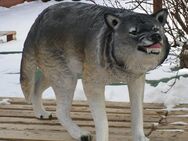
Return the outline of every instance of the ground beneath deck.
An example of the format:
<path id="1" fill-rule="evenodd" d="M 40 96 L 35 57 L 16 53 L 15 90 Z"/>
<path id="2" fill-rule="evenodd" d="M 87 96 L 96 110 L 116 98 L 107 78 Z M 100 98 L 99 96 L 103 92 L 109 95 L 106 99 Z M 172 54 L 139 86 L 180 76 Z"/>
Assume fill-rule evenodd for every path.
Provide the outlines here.
<path id="1" fill-rule="evenodd" d="M 32 110 L 31 105 L 27 104 L 24 99 L 18 98 L 9 98 L 13 101 L 8 105 L 0 105 L 0 141 L 64 141 L 74 141 L 66 131 L 59 123 L 55 115 L 55 100 L 44 100 L 44 103 L 47 110 L 52 112 L 54 118 L 51 120 L 39 120 L 35 118 Z M 173 110 L 168 112 L 162 104 L 151 104 L 146 103 L 148 104 L 144 104 L 144 124 L 145 132 L 149 137 L 151 141 L 188 141 L 188 105 L 184 104 L 177 106 Z M 130 106 L 128 103 L 112 102 L 106 102 L 107 108 L 106 108 L 108 116 L 109 121 L 110 133 L 110 141 L 131 141 L 130 116 Z M 82 127 L 90 131 L 94 136 L 95 134 L 94 124 L 87 104 L 87 103 L 83 101 L 75 101 L 73 104 L 71 115 L 74 121 Z"/>

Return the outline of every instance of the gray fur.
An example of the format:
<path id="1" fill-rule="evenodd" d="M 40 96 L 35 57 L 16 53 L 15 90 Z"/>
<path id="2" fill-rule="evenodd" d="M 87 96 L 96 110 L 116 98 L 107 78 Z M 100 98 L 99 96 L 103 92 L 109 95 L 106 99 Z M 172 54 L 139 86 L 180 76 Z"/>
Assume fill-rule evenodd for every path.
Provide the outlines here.
<path id="1" fill-rule="evenodd" d="M 163 10 L 153 15 L 140 14 L 124 9 L 109 8 L 96 5 L 80 3 L 73 3 L 67 2 L 51 6 L 43 11 L 38 17 L 31 28 L 24 45 L 21 67 L 21 75 L 20 79 L 23 92 L 28 102 L 32 102 L 36 117 L 41 117 L 48 118 L 51 114 L 46 112 L 41 104 L 41 95 L 44 90 L 50 86 L 53 88 L 57 98 L 57 116 L 61 124 L 66 128 L 73 138 L 81 141 L 86 140 L 91 141 L 90 133 L 81 129 L 74 123 L 70 117 L 70 112 L 72 100 L 77 80 L 81 75 L 85 93 L 90 106 L 96 129 L 96 141 L 108 141 L 108 124 L 105 110 L 104 97 L 104 89 L 106 84 L 121 82 L 127 83 L 129 88 L 129 92 L 131 104 L 132 116 L 132 132 L 134 141 L 146 141 L 143 130 L 143 120 L 142 107 L 144 88 L 145 73 L 161 64 L 167 56 L 169 49 L 167 38 L 164 34 L 163 26 L 166 21 L 167 11 Z M 42 71 L 40 78 L 35 78 L 36 70 Z M 160 43 L 160 48 L 148 48 L 154 45 L 158 47 Z"/>

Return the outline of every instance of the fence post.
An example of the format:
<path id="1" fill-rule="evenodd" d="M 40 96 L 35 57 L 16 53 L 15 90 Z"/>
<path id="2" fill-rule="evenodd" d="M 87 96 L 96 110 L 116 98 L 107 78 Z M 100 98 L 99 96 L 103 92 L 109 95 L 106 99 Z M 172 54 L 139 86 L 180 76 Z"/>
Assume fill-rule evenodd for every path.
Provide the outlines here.
<path id="1" fill-rule="evenodd" d="M 153 0 L 153 11 L 154 13 L 160 10 L 161 8 L 162 10 L 162 0 Z"/>

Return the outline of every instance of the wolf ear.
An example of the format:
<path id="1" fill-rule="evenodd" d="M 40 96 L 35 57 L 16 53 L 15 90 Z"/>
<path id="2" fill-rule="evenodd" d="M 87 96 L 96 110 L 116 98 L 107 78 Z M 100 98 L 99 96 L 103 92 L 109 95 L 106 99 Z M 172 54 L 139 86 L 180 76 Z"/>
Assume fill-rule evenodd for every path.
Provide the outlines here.
<path id="1" fill-rule="evenodd" d="M 105 14 L 104 16 L 105 22 L 108 26 L 109 27 L 115 30 L 115 28 L 116 30 L 119 25 L 120 23 L 120 18 L 119 17 L 112 14 Z"/>
<path id="2" fill-rule="evenodd" d="M 151 15 L 156 18 L 156 20 L 164 26 L 166 24 L 167 20 L 168 13 L 167 9 L 161 9 L 161 10 Z"/>

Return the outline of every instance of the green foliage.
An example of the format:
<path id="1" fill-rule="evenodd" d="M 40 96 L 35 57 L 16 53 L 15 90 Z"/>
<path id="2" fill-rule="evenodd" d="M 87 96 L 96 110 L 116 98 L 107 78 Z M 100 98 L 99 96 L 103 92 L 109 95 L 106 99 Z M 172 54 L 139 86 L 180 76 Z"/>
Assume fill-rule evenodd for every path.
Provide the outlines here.
<path id="1" fill-rule="evenodd" d="M 35 79 L 36 81 L 39 80 L 42 74 L 41 70 L 39 69 L 37 69 L 35 73 Z"/>
<path id="2" fill-rule="evenodd" d="M 187 78 L 188 76 L 188 74 L 184 74 L 182 75 L 178 75 L 168 78 L 164 78 L 157 80 L 146 80 L 146 83 L 150 84 L 151 86 L 155 87 L 161 82 L 166 83 L 171 80 L 174 79 L 180 79 L 180 77 L 182 77 Z"/>
<path id="3" fill-rule="evenodd" d="M 158 87 L 156 86 L 161 82 L 166 83 L 171 80 L 176 79 L 180 79 L 180 77 L 188 78 L 188 74 L 184 74 L 182 75 L 178 75 L 171 77 L 167 78 L 166 76 L 166 78 L 162 78 L 157 80 L 146 80 L 146 83 L 149 84 L 154 87 Z M 127 85 L 124 83 L 114 83 L 109 85 L 113 86 L 116 86 Z"/>

